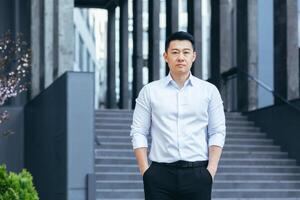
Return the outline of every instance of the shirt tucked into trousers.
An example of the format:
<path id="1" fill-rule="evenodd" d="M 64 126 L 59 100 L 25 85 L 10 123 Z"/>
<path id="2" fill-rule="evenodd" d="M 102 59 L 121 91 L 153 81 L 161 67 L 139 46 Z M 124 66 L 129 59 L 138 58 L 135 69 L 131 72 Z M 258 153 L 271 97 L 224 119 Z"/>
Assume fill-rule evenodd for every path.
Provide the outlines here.
<path id="1" fill-rule="evenodd" d="M 208 82 L 199 79 L 190 74 L 189 78 L 180 89 L 170 75 L 160 80 L 149 83 L 142 88 L 136 102 L 131 129 L 132 144 L 134 149 L 148 146 L 147 136 L 151 134 L 152 139 L 149 158 L 153 162 L 143 176 L 145 195 L 146 200 L 206 200 L 210 199 L 212 183 L 212 178 L 205 166 L 193 166 L 193 163 L 199 161 L 208 162 L 208 147 L 214 145 L 223 147 L 225 140 L 225 118 L 222 99 L 216 87 Z M 180 165 L 175 165 L 169 164 L 179 161 Z"/>

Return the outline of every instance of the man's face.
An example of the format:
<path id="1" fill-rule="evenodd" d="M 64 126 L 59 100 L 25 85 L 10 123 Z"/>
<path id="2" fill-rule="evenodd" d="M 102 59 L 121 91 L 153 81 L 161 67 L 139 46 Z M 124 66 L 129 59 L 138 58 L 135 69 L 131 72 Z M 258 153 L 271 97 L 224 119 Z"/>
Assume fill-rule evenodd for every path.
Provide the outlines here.
<path id="1" fill-rule="evenodd" d="M 171 41 L 167 50 L 168 51 L 164 53 L 164 58 L 166 62 L 167 62 L 170 69 L 170 72 L 175 75 L 181 75 L 189 73 L 191 67 L 196 57 L 196 52 L 193 51 L 193 47 L 191 42 L 187 40 L 174 40 L 172 41 Z"/>

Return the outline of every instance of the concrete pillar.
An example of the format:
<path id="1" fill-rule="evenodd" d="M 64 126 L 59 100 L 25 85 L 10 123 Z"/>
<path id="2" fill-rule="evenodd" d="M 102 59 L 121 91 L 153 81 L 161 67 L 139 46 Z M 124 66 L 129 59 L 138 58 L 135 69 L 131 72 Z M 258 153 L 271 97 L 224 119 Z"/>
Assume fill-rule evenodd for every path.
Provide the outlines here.
<path id="1" fill-rule="evenodd" d="M 177 31 L 178 31 L 178 0 L 166 0 L 166 15 L 167 19 L 166 20 L 167 24 L 166 31 L 167 37 L 171 34 Z"/>
<path id="2" fill-rule="evenodd" d="M 31 30 L 32 52 L 33 56 L 32 61 L 32 97 L 36 96 L 42 90 L 50 85 L 54 79 L 61 75 L 66 71 L 69 71 L 73 69 L 74 38 L 73 17 L 74 2 L 71 0 L 62 1 L 56 0 L 31 0 Z"/>
<path id="3" fill-rule="evenodd" d="M 30 30 L 30 21 L 31 23 L 30 16 L 31 11 L 30 9 L 31 5 L 31 1 L 29 0 L 15 0 L 15 29 L 16 33 L 22 33 L 24 41 L 25 40 L 30 46 L 30 37 L 31 39 Z"/>
<path id="4" fill-rule="evenodd" d="M 40 11 L 40 7 L 42 3 L 42 1 L 36 0 L 32 0 L 31 3 L 31 39 L 32 59 L 31 82 L 31 96 L 32 98 L 39 94 L 40 90 L 40 69 L 41 63 L 40 56 L 42 47 L 40 45 L 41 31 L 40 26 L 41 20 L 40 16 L 41 12 Z"/>
<path id="5" fill-rule="evenodd" d="M 282 97 L 289 100 L 294 99 L 299 97 L 299 64 L 298 41 L 298 21 L 297 4 L 297 0 L 274 0 L 274 91 Z M 279 104 L 282 103 L 280 99 L 275 98 L 275 104 Z"/>
<path id="6" fill-rule="evenodd" d="M 129 105 L 129 101 L 128 80 L 128 0 L 122 0 L 124 1 L 120 1 L 120 64 L 119 62 L 120 66 L 119 65 L 120 71 L 120 108 L 124 109 L 128 109 Z"/>
<path id="7" fill-rule="evenodd" d="M 232 27 L 232 20 L 231 15 L 233 4 L 232 5 L 232 0 L 220 0 L 220 73 L 222 73 L 227 71 L 233 67 L 232 52 L 233 54 L 232 36 L 233 32 Z"/>
<path id="8" fill-rule="evenodd" d="M 47 18 L 45 16 L 45 7 L 47 7 L 48 6 L 44 4 L 47 3 L 43 0 L 41 0 L 39 6 L 39 13 L 40 21 L 39 28 L 40 34 L 38 39 L 39 45 L 39 49 L 40 53 L 39 55 L 40 63 L 39 70 L 40 68 L 39 75 L 39 80 L 40 78 L 39 85 L 40 85 L 39 88 L 41 92 L 44 88 L 45 90 L 45 62 L 46 64 L 45 57 L 45 32 L 49 31 L 45 29 L 45 22 Z"/>
<path id="9" fill-rule="evenodd" d="M 297 11 L 297 0 L 274 0 L 274 89 L 275 93 L 279 94 L 282 98 L 287 99 L 293 99 L 299 97 L 299 65 L 298 50 L 297 22 L 298 18 Z M 283 102 L 278 98 L 275 98 L 275 104 L 279 104 Z"/>
<path id="10" fill-rule="evenodd" d="M 238 78 L 237 82 L 238 100 L 238 111 L 246 111 L 255 109 L 257 106 L 257 83 L 249 79 L 248 74 L 256 78 L 257 76 L 257 67 L 258 63 L 257 56 L 258 47 L 257 26 L 257 0 L 237 0 L 237 56 Z"/>
<path id="11" fill-rule="evenodd" d="M 240 71 L 237 71 L 238 75 L 237 85 L 238 103 L 238 110 L 241 111 L 245 111 L 247 110 L 248 100 L 248 76 L 245 74 L 248 73 L 247 67 L 248 59 L 248 11 L 247 13 L 248 7 L 248 0 L 237 0 L 237 67 Z"/>
<path id="12" fill-rule="evenodd" d="M 58 52 L 54 56 L 54 66 L 57 67 L 54 71 L 54 79 L 61 75 L 65 72 L 73 69 L 74 55 L 74 24 L 73 20 L 74 0 L 63 0 L 65 1 L 58 0 L 54 0 L 54 43 L 55 45 L 53 49 L 54 52 Z"/>
<path id="13" fill-rule="evenodd" d="M 284 0 L 274 0 L 274 91 L 281 96 L 286 99 L 287 97 L 287 69 L 285 65 L 286 65 L 287 61 L 286 62 L 287 56 L 287 39 L 286 41 L 287 35 L 287 8 L 286 1 Z M 279 99 L 275 98 L 275 104 L 279 104 L 281 103 Z"/>
<path id="14" fill-rule="evenodd" d="M 210 61 L 211 81 L 214 84 L 219 88 L 220 86 L 220 40 L 220 0 L 211 0 L 211 36 L 210 45 L 211 43 L 210 54 L 211 59 Z"/>
<path id="15" fill-rule="evenodd" d="M 108 10 L 107 36 L 107 47 L 109 47 L 107 50 L 107 108 L 115 108 L 117 107 L 116 100 L 116 90 L 115 92 L 116 84 L 116 75 L 115 56 L 116 52 L 115 45 L 116 36 L 115 29 L 115 8 L 112 8 Z"/>
<path id="16" fill-rule="evenodd" d="M 248 65 L 248 74 L 256 78 L 258 77 L 258 6 L 258 0 L 252 0 L 248 1 Z M 250 79 L 248 79 L 248 110 L 253 110 L 257 109 L 258 105 L 258 83 Z"/>
<path id="17" fill-rule="evenodd" d="M 133 101 L 132 104 L 132 108 L 136 107 L 135 106 L 135 100 L 137 97 L 139 92 L 143 86 L 143 43 L 143 29 L 142 25 L 143 17 L 142 1 L 138 0 L 133 0 L 133 80 L 132 97 Z"/>
<path id="18" fill-rule="evenodd" d="M 179 13 L 178 6 L 178 0 L 166 0 L 166 38 L 168 38 L 168 36 L 177 31 L 178 31 L 178 15 L 179 17 L 178 11 Z M 166 65 L 166 74 L 170 73 L 169 72 L 169 68 L 167 64 Z"/>
<path id="19" fill-rule="evenodd" d="M 11 6 L 7 7 L 6 6 L 7 11 L 1 11 L 1 13 L 3 12 L 4 13 L 9 12 L 10 17 L 8 18 L 3 18 L 7 22 L 1 22 L 1 25 L 4 24 L 4 28 L 6 23 L 11 27 L 7 28 L 5 32 L 10 29 L 13 39 L 18 33 L 22 34 L 22 40 L 26 42 L 29 45 L 26 47 L 30 48 L 30 0 L 15 0 L 13 1 L 5 1 Z M 22 92 L 22 93 L 11 99 L 7 100 L 7 105 L 14 106 L 21 106 L 27 103 L 28 95 L 29 92 Z M 29 83 L 31 78 L 29 73 L 26 79 Z M 4 33 L 0 31 L 0 34 Z M 3 4 L 4 8 L 6 7 Z M 14 9 L 12 10 L 9 9 Z"/>
<path id="20" fill-rule="evenodd" d="M 1 36 L 9 30 L 12 32 L 14 32 L 15 26 L 15 16 L 14 1 L 1 1 L 0 6 L 0 20 L 1 24 L 0 29 L 0 34 Z"/>
<path id="21" fill-rule="evenodd" d="M 44 9 L 44 54 L 44 60 L 43 64 L 44 68 L 44 84 L 45 88 L 49 86 L 53 81 L 53 45 L 53 21 L 54 9 L 53 0 L 44 0 L 45 4 Z"/>
<path id="22" fill-rule="evenodd" d="M 287 59 L 288 89 L 287 97 L 289 101 L 290 100 L 299 98 L 300 94 L 300 84 L 299 77 L 300 79 L 299 73 L 300 75 L 299 68 L 299 55 L 298 48 L 299 50 L 298 43 L 299 40 L 298 35 L 298 19 L 299 21 L 298 14 L 298 1 L 296 0 L 288 0 L 287 3 L 287 55 Z"/>
<path id="23" fill-rule="evenodd" d="M 201 6 L 202 0 L 190 0 L 187 2 L 188 8 L 188 32 L 192 34 L 194 37 L 195 46 L 195 50 L 197 54 L 197 58 L 193 64 L 192 71 L 193 75 L 199 78 L 202 78 L 202 17 Z"/>
<path id="24" fill-rule="evenodd" d="M 159 21 L 160 5 L 160 1 L 153 0 L 149 0 L 149 31 L 149 56 L 148 60 L 149 72 L 149 82 L 156 80 L 158 80 L 160 77 L 160 48 L 159 44 L 160 40 L 160 32 Z"/>

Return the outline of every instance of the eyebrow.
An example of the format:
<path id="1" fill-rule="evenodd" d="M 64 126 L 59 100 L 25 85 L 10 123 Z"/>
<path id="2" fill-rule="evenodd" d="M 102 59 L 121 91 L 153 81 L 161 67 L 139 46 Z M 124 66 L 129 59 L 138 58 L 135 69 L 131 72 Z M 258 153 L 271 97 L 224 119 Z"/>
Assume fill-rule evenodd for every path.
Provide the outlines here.
<path id="1" fill-rule="evenodd" d="M 185 48 L 181 50 L 185 51 L 188 50 L 188 51 L 192 51 L 193 50 L 189 48 Z M 180 51 L 180 49 L 174 48 L 175 49 L 171 49 L 171 51 L 176 51 L 174 50 L 179 51 Z"/>

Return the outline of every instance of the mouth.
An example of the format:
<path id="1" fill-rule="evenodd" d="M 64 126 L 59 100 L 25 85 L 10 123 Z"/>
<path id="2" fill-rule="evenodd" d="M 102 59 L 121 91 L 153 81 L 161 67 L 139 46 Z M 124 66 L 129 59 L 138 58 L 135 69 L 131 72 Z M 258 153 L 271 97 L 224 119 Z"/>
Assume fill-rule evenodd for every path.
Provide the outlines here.
<path id="1" fill-rule="evenodd" d="M 187 65 L 183 64 L 176 64 L 177 67 L 185 67 Z"/>

